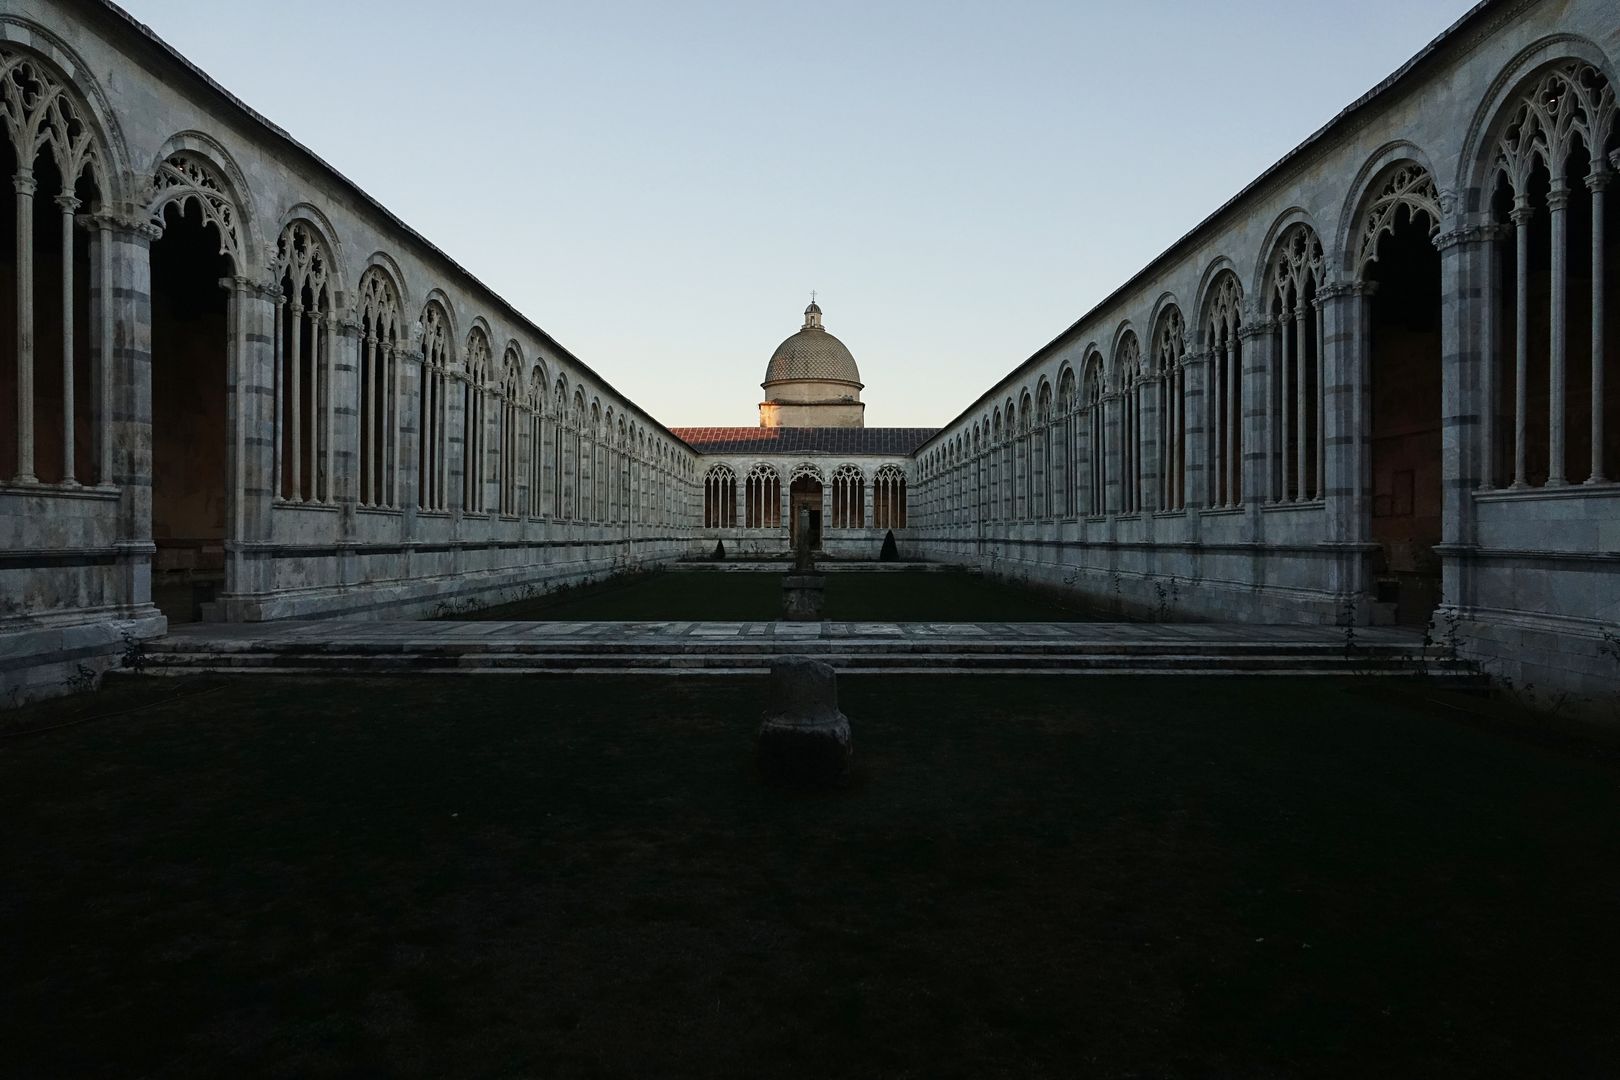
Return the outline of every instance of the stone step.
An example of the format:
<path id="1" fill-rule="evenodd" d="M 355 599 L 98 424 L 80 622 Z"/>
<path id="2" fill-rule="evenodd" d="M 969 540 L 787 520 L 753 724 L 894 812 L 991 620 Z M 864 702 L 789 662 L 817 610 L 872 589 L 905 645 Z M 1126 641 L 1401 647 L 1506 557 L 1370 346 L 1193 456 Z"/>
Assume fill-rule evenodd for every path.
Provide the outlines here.
<path id="1" fill-rule="evenodd" d="M 1071 656 L 1096 655 L 1141 656 L 1188 655 L 1215 658 L 1254 656 L 1341 657 L 1349 661 L 1388 658 L 1445 658 L 1446 650 L 1399 643 L 1374 643 L 1346 651 L 1342 645 L 1327 642 L 1162 640 L 1156 641 L 1047 639 L 985 640 L 897 638 L 717 638 L 689 637 L 673 642 L 667 639 L 547 638 L 358 639 L 347 635 L 330 640 L 276 639 L 255 640 L 168 638 L 152 643 L 146 650 L 151 657 L 240 653 L 382 655 L 409 653 L 460 655 L 499 653 L 542 655 L 564 652 L 580 655 L 630 657 L 651 654 L 722 654 L 731 656 L 801 654 L 833 654 L 855 650 L 867 655 L 986 655 Z"/>
<path id="2" fill-rule="evenodd" d="M 148 670 L 154 673 L 227 672 L 250 673 L 298 672 L 335 674 L 503 671 L 514 672 L 647 672 L 694 671 L 727 672 L 766 671 L 775 660 L 798 653 L 654 652 L 609 655 L 565 651 L 539 652 L 488 651 L 461 653 L 430 650 L 381 652 L 283 650 L 171 653 L 155 658 Z M 1166 653 L 1149 657 L 1105 652 L 1064 655 L 941 652 L 888 655 L 846 650 L 819 653 L 816 658 L 846 672 L 971 672 L 1310 674 L 1426 674 L 1472 678 L 1472 669 L 1454 660 L 1397 655 L 1346 658 L 1329 654 L 1256 654 L 1220 657 Z"/>

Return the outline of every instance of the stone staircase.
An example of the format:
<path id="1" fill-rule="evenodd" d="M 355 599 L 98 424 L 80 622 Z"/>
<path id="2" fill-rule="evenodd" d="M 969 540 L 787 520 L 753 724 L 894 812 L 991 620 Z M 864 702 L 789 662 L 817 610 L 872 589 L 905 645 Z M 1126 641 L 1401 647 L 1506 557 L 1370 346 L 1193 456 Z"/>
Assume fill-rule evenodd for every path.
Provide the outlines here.
<path id="1" fill-rule="evenodd" d="M 1108 624 L 968 624 L 964 626 L 896 624 L 650 624 L 349 623 L 301 623 L 297 633 L 284 632 L 283 624 L 185 629 L 147 646 L 146 673 L 319 674 L 540 673 L 563 674 L 759 674 L 783 656 L 811 656 L 846 674 L 952 674 L 1398 676 L 1422 674 L 1460 685 L 1484 681 L 1471 667 L 1408 632 L 1362 632 L 1351 647 L 1331 628 L 1230 626 L 1185 628 Z"/>

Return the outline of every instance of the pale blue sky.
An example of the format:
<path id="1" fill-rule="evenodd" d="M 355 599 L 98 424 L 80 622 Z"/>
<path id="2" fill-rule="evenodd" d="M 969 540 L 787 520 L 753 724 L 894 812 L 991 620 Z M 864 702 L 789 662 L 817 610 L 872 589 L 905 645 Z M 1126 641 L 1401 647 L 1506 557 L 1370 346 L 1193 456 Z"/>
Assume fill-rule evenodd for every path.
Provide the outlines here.
<path id="1" fill-rule="evenodd" d="M 850 347 L 862 369 L 869 426 L 938 426 L 1462 14 L 1467 1 L 1022 3 L 552 3 L 491 0 L 123 0 L 135 16 L 444 249 L 648 410 L 671 426 L 756 424 L 760 377 L 774 345 L 798 327 L 810 288 L 819 290 L 828 328 Z"/>

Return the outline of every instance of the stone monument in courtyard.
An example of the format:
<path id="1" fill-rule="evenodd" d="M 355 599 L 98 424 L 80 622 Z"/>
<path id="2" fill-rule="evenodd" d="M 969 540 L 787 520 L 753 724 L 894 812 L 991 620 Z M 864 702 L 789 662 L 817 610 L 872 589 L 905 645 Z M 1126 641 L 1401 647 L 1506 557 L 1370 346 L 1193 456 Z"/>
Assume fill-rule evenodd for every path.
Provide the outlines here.
<path id="1" fill-rule="evenodd" d="M 757 739 L 757 758 L 762 775 L 769 781 L 805 786 L 827 786 L 841 784 L 847 780 L 852 758 L 850 723 L 838 706 L 835 671 L 826 663 L 802 657 L 785 659 L 772 665 L 765 713 Z"/>
<path id="2" fill-rule="evenodd" d="M 783 579 L 783 619 L 790 621 L 819 621 L 823 616 L 825 575 L 815 569 L 810 526 L 810 510 L 799 509 L 801 518 L 797 531 L 793 570 Z"/>

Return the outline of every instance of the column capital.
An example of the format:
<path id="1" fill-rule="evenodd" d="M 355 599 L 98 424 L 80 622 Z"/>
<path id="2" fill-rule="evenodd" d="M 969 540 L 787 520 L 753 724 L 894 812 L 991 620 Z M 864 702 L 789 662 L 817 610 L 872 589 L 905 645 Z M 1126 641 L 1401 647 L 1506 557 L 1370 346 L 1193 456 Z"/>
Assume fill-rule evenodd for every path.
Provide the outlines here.
<path id="1" fill-rule="evenodd" d="M 1456 246 L 1477 244 L 1495 241 L 1500 234 L 1500 227 L 1493 223 L 1463 226 L 1440 234 L 1433 238 L 1433 243 L 1437 250 L 1444 251 Z M 1516 215 L 1520 213 L 1517 208 L 1512 212 Z"/>
<path id="2" fill-rule="evenodd" d="M 1562 211 L 1567 207 L 1570 196 L 1570 188 L 1560 179 L 1555 186 L 1548 191 L 1547 200 L 1549 211 L 1555 213 Z"/>
<path id="3" fill-rule="evenodd" d="M 37 185 L 30 169 L 21 169 L 13 178 L 14 193 L 21 195 L 32 196 L 36 193 Z"/>
<path id="4" fill-rule="evenodd" d="M 1601 167 L 1602 163 L 1601 159 L 1594 159 L 1592 168 L 1586 179 L 1586 185 L 1589 191 L 1600 192 L 1607 188 L 1614 176 L 1614 172 L 1605 167 Z"/>
<path id="5" fill-rule="evenodd" d="M 1535 211 L 1527 196 L 1521 193 L 1515 195 L 1513 206 L 1509 213 L 1509 217 L 1515 225 L 1527 225 L 1533 218 Z"/>
<path id="6" fill-rule="evenodd" d="M 1236 336 L 1242 341 L 1247 341 L 1268 334 L 1277 328 L 1278 322 L 1272 319 L 1256 319 L 1243 324 L 1238 328 Z"/>
<path id="7" fill-rule="evenodd" d="M 55 200 L 59 207 L 67 214 L 72 214 L 81 206 L 81 201 L 75 196 L 70 193 L 64 193 L 56 196 Z"/>

